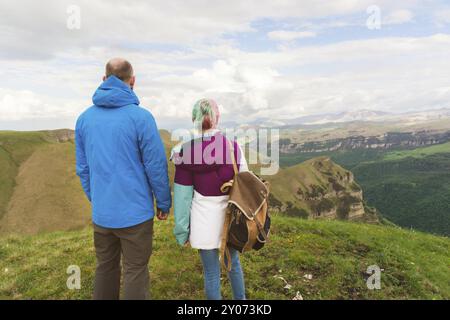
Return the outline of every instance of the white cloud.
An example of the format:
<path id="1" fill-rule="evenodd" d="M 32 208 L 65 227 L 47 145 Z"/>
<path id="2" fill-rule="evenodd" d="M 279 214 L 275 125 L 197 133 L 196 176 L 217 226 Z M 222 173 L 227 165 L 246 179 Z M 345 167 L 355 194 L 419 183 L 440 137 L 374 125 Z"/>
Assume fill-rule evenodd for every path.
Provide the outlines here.
<path id="1" fill-rule="evenodd" d="M 413 21 L 414 17 L 414 13 L 409 10 L 404 9 L 400 9 L 390 12 L 383 20 L 383 24 L 390 24 L 388 25 L 396 24 L 400 24 L 407 23 Z"/>
<path id="2" fill-rule="evenodd" d="M 276 31 L 272 31 L 267 34 L 268 38 L 272 40 L 283 41 L 290 41 L 305 38 L 309 38 L 316 37 L 316 32 L 310 31 L 294 31 L 278 30 L 274 30 Z"/>
<path id="3" fill-rule="evenodd" d="M 150 109 L 165 126 L 181 123 L 189 124 L 191 107 L 196 100 L 204 96 L 214 98 L 220 103 L 224 121 L 250 122 L 261 117 L 276 118 L 295 117 L 310 113 L 339 111 L 363 108 L 386 110 L 418 109 L 443 105 L 448 101 L 448 82 L 450 47 L 450 36 L 442 33 L 424 37 L 405 36 L 351 40 L 327 39 L 327 31 L 336 27 L 359 28 L 355 20 L 365 21 L 366 9 L 373 1 L 336 0 L 280 1 L 259 0 L 218 2 L 213 5 L 201 0 L 183 1 L 129 1 L 125 4 L 119 1 L 78 1 L 81 8 L 81 31 L 66 30 L 66 6 L 74 1 L 63 0 L 49 2 L 0 2 L 0 65 L 2 72 L 0 79 L 0 126 L 7 121 L 31 121 L 68 119 L 66 123 L 74 123 L 77 114 L 90 105 L 91 95 L 100 82 L 105 62 L 112 56 L 124 56 L 132 62 L 137 74 L 136 92 L 140 98 L 142 105 Z M 244 32 L 250 36 L 257 35 L 255 21 L 270 19 L 277 25 L 264 39 L 272 46 L 269 40 L 279 41 L 287 46 L 280 46 L 275 49 L 243 50 L 234 35 Z M 415 20 L 412 8 L 417 1 L 402 1 L 401 8 L 392 1 L 377 1 L 383 12 L 390 12 L 384 21 L 393 25 Z M 311 45 L 294 46 L 290 41 L 310 37 Z M 314 18 L 320 19 L 321 28 L 315 28 Z M 306 22 L 296 26 L 295 21 Z M 323 36 L 314 38 L 316 32 Z"/>
<path id="4" fill-rule="evenodd" d="M 440 27 L 442 27 L 448 24 L 450 24 L 450 8 L 443 8 L 445 9 L 441 9 L 434 13 L 434 15 L 435 23 Z"/>
<path id="5" fill-rule="evenodd" d="M 43 59 L 51 57 L 56 53 L 82 47 L 100 46 L 116 48 L 153 43 L 184 45 L 194 45 L 205 40 L 214 40 L 226 33 L 247 32 L 254 30 L 251 23 L 262 18 L 279 20 L 286 18 L 311 19 L 359 13 L 365 16 L 365 10 L 374 0 L 351 0 L 306 0 L 302 1 L 292 0 L 275 1 L 271 0 L 231 0 L 224 2 L 212 2 L 201 0 L 173 0 L 169 2 L 165 0 L 133 0 L 129 1 L 83 0 L 75 1 L 81 10 L 81 30 L 67 30 L 66 23 L 69 16 L 66 11 L 67 7 L 75 2 L 71 0 L 43 0 L 38 2 L 33 0 L 0 1 L 0 55 L 11 58 L 21 57 L 29 59 L 36 58 Z M 379 5 L 388 10 L 396 5 L 390 0 L 378 0 Z M 404 0 L 401 5 L 405 7 L 416 1 Z"/>
<path id="6" fill-rule="evenodd" d="M 262 117 L 275 118 L 294 117 L 317 112 L 334 112 L 364 108 L 384 110 L 406 110 L 427 108 L 444 105 L 449 95 L 437 94 L 437 88 L 445 88 L 448 84 L 450 45 L 450 35 L 439 34 L 428 37 L 416 38 L 387 38 L 341 42 L 327 45 L 302 47 L 270 52 L 246 52 L 235 48 L 230 44 L 200 47 L 193 51 L 180 54 L 174 52 L 148 54 L 130 51 L 120 51 L 121 55 L 129 57 L 138 73 L 136 91 L 143 106 L 149 108 L 167 127 L 171 122 L 189 124 L 191 108 L 196 100 L 203 97 L 215 98 L 221 106 L 224 121 L 248 122 Z M 13 120 L 49 117 L 57 118 L 70 117 L 75 120 L 76 115 L 89 105 L 91 95 L 99 83 L 108 54 L 103 49 L 64 55 L 45 64 L 28 61 L 5 65 L 4 71 L 7 79 L 14 79 L 14 73 L 21 74 L 21 82 L 15 82 L 17 87 L 24 86 L 27 90 L 0 90 L 0 120 L 9 119 Z M 183 64 L 199 58 L 208 57 L 213 61 L 199 68 Z M 30 87 L 43 90 L 41 94 L 29 92 Z"/>
<path id="7" fill-rule="evenodd" d="M 155 79 L 152 88 L 153 96 L 160 98 L 153 108 L 161 116 L 168 112 L 173 116 L 188 119 L 191 106 L 199 98 L 205 96 L 216 98 L 224 108 L 227 120 L 247 121 L 261 117 L 295 117 L 306 113 L 333 112 L 352 109 L 369 108 L 384 110 L 405 110 L 429 108 L 446 103 L 442 98 L 437 99 L 436 88 L 445 87 L 448 83 L 446 76 L 450 70 L 446 59 L 450 53 L 450 35 L 439 34 L 430 37 L 418 38 L 389 38 L 347 42 L 318 47 L 311 46 L 298 49 L 268 53 L 249 53 L 234 49 L 226 50 L 219 50 L 218 59 L 210 68 L 203 68 L 186 75 L 171 75 Z M 292 72 L 284 75 L 281 70 L 289 68 Z M 317 71 L 303 72 L 304 67 Z"/>
<path id="8" fill-rule="evenodd" d="M 0 87 L 0 121 L 14 121 L 28 119 L 33 119 L 38 120 L 44 118 L 63 118 L 76 116 L 82 109 L 82 101 L 72 101 L 48 96 L 40 95 L 28 90 L 15 90 L 1 89 Z"/>

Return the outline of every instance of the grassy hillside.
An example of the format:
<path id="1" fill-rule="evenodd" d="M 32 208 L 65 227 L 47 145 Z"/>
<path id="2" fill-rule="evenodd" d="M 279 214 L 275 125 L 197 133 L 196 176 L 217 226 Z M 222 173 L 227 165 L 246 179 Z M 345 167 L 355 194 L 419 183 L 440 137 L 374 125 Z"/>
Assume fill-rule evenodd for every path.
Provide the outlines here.
<path id="1" fill-rule="evenodd" d="M 396 160 L 403 159 L 407 157 L 412 157 L 417 158 L 438 153 L 450 153 L 450 142 L 413 149 L 401 149 L 392 151 L 381 149 L 365 149 L 345 150 L 326 152 L 316 152 L 293 154 L 280 154 L 280 165 L 283 167 L 289 167 L 315 157 L 326 156 L 331 158 L 332 160 L 350 170 L 357 165 L 363 162 L 368 162 L 388 160 Z"/>
<path id="2" fill-rule="evenodd" d="M 248 297 L 252 299 L 292 299 L 298 291 L 305 299 L 450 299 L 450 275 L 448 262 L 450 258 L 450 239 L 400 229 L 393 227 L 334 221 L 304 220 L 279 216 L 274 216 L 273 221 L 273 231 L 271 240 L 267 247 L 258 252 L 253 252 L 243 255 L 242 261 L 245 273 Z M 91 228 L 80 231 L 60 232 L 23 237 L 9 237 L 0 240 L 0 298 L 15 299 L 87 299 L 91 298 L 95 262 Z M 184 249 L 177 246 L 171 233 L 173 222 L 171 218 L 167 223 L 155 222 L 154 254 L 151 259 L 151 294 L 154 299 L 203 299 L 201 267 L 198 255 L 193 249 Z M 366 284 L 366 268 L 374 263 L 384 269 L 381 276 L 381 290 L 368 290 Z M 81 268 L 82 288 L 74 291 L 66 289 L 66 270 L 69 265 L 77 265 Z M 231 298 L 228 281 L 224 279 L 224 298 Z M 284 280 L 290 285 L 287 289 Z"/>
<path id="3" fill-rule="evenodd" d="M 352 171 L 364 191 L 365 198 L 370 206 L 374 206 L 388 219 L 400 226 L 450 236 L 450 143 L 442 144 L 408 150 L 397 150 L 393 151 L 358 149 L 350 151 L 341 151 L 324 153 L 335 162 Z M 291 165 L 317 156 L 317 153 L 294 155 L 282 155 L 281 163 L 285 165 Z"/>
<path id="4" fill-rule="evenodd" d="M 418 158 L 422 158 L 431 155 L 441 153 L 450 153 L 450 142 L 440 144 L 427 147 L 419 148 L 411 150 L 391 151 L 384 155 L 383 160 L 398 160 L 403 159 L 409 157 Z"/>
<path id="5" fill-rule="evenodd" d="M 78 177 L 75 174 L 74 144 L 70 142 L 65 143 L 49 143 L 38 148 L 21 166 L 15 181 L 16 185 L 9 201 L 8 208 L 1 221 L 0 232 L 5 233 L 33 234 L 43 231 L 50 231 L 74 229 L 86 226 L 91 221 L 90 206 L 81 189 Z"/>
<path id="6" fill-rule="evenodd" d="M 306 299 L 401 299 L 405 298 L 450 299 L 448 262 L 450 257 L 450 239 L 402 230 L 397 227 L 333 221 L 304 220 L 282 216 L 274 216 L 271 242 L 264 250 L 243 256 L 249 299 L 292 299 L 298 292 Z M 47 132 L 0 132 L 0 298 L 15 299 L 47 299 L 80 298 L 87 299 L 91 298 L 95 259 L 91 230 L 89 226 L 90 210 L 75 174 L 74 147 L 70 130 Z M 173 222 L 172 217 L 167 223 L 155 223 L 154 253 L 151 265 L 152 282 L 151 293 L 154 299 L 198 299 L 203 297 L 201 267 L 198 255 L 194 250 L 181 248 L 176 245 L 172 234 Z M 271 177 L 273 193 L 283 201 L 292 202 L 300 207 L 299 192 L 315 197 L 317 186 L 328 192 L 359 192 L 349 178 L 347 170 L 324 159 L 317 159 L 282 171 L 277 177 Z M 376 263 L 383 269 L 381 290 L 369 291 L 365 283 L 367 267 Z M 66 270 L 69 265 L 79 265 L 82 272 L 82 289 L 73 291 L 66 289 Z M 160 131 L 168 154 L 173 144 L 167 131 Z M 343 189 L 335 190 L 329 179 L 335 177 Z M 231 298 L 229 285 L 224 287 L 225 298 Z M 169 173 L 172 181 L 174 170 L 170 164 Z M 29 236 L 15 236 L 10 234 L 32 234 Z M 51 234 L 47 231 L 62 230 Z"/>
<path id="7" fill-rule="evenodd" d="M 75 173 L 75 149 L 73 141 L 73 131 L 66 130 L 39 132 L 0 132 L 1 149 L 0 160 L 5 164 L 0 172 L 2 195 L 0 199 L 0 235 L 12 233 L 23 234 L 35 234 L 41 232 L 78 229 L 90 223 L 90 206 L 81 188 L 78 178 Z M 334 218 L 339 214 L 345 219 L 354 216 L 360 216 L 364 213 L 359 186 L 349 179 L 353 180 L 351 173 L 325 158 L 319 158 L 282 171 L 278 175 L 266 177 L 271 181 L 274 197 L 288 206 L 286 210 L 288 214 L 302 217 L 323 216 Z M 171 141 L 170 132 L 161 129 L 160 133 L 168 156 L 175 142 Z M 174 166 L 169 163 L 169 179 L 173 182 Z M 339 191 L 342 195 L 336 196 Z"/>
<path id="8" fill-rule="evenodd" d="M 0 162 L 5 163 L 0 172 L 0 187 L 3 191 L 0 200 L 0 234 L 6 234 L 11 232 L 31 234 L 43 231 L 68 230 L 86 226 L 90 220 L 90 211 L 89 204 L 81 189 L 78 179 L 75 174 L 75 154 L 73 142 L 70 138 L 71 132 L 67 130 L 58 130 L 56 131 L 22 132 L 5 131 L 0 133 L 0 151 Z"/>
<path id="9" fill-rule="evenodd" d="M 268 176 L 267 178 L 271 183 L 271 190 L 281 201 L 286 202 L 290 201 L 294 202 L 298 202 L 296 194 L 299 189 L 303 191 L 311 191 L 311 186 L 317 185 L 318 186 L 327 189 L 331 187 L 327 175 L 323 174 L 314 164 L 316 161 L 323 160 L 323 163 L 328 164 L 326 170 L 328 171 L 330 176 L 339 176 L 337 175 L 345 176 L 348 172 L 340 166 L 331 164 L 325 157 L 321 157 L 308 160 L 299 164 L 279 171 L 277 175 L 273 176 Z"/>
<path id="10" fill-rule="evenodd" d="M 376 213 L 364 207 L 364 203 L 361 187 L 354 181 L 353 174 L 349 171 L 336 164 L 327 157 L 317 157 L 306 161 L 294 166 L 281 169 L 276 175 L 264 177 L 270 182 L 272 195 L 270 204 L 274 207 L 284 207 L 281 211 L 293 216 L 297 216 L 305 218 L 313 218 L 363 219 L 366 221 L 377 221 Z"/>
<path id="11" fill-rule="evenodd" d="M 328 152 L 315 152 L 292 154 L 280 154 L 280 165 L 283 167 L 290 167 L 315 157 L 320 157 L 324 156 L 329 157 L 335 162 L 344 167 L 350 170 L 356 165 L 362 162 L 381 160 L 386 155 L 386 151 L 381 149 L 358 149 L 354 150 L 343 150 Z"/>
<path id="12" fill-rule="evenodd" d="M 46 143 L 45 134 L 41 132 L 24 132 L 0 131 L 0 219 L 5 212 L 9 201 L 15 186 L 15 178 L 18 173 L 20 165 L 33 153 L 36 148 Z"/>
<path id="13" fill-rule="evenodd" d="M 166 152 L 166 156 L 168 160 L 172 149 L 174 145 L 175 147 L 176 142 L 172 141 L 171 138 L 171 134 L 166 130 L 160 130 L 160 135 L 164 145 Z M 168 165 L 168 170 L 169 180 L 171 183 L 174 179 L 175 169 L 174 165 L 170 161 Z"/>
<path id="14" fill-rule="evenodd" d="M 395 160 L 371 162 L 363 163 L 353 168 L 355 175 L 365 191 L 366 198 L 369 204 L 374 206 L 387 218 L 396 224 L 405 227 L 450 236 L 450 153 L 439 153 L 425 156 L 401 158 L 397 156 Z"/>
<path id="15" fill-rule="evenodd" d="M 84 195 L 78 178 L 75 173 L 75 149 L 73 141 L 73 130 L 56 130 L 52 131 L 26 132 L 0 131 L 0 235 L 12 233 L 25 234 L 33 234 L 50 231 L 79 229 L 89 224 L 91 217 L 91 211 L 89 203 Z M 167 131 L 160 131 L 168 153 L 173 144 Z M 173 179 L 173 166 L 169 166 L 169 176 Z"/>

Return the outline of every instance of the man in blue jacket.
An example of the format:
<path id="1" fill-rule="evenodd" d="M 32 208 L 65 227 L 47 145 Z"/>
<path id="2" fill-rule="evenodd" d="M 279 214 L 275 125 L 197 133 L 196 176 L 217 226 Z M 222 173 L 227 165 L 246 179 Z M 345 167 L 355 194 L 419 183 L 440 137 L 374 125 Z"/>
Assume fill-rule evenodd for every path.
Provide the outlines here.
<path id="1" fill-rule="evenodd" d="M 121 271 L 120 264 L 122 255 L 124 299 L 148 299 L 149 287 L 148 264 L 152 250 L 154 206 L 154 197 L 156 198 L 157 216 L 159 220 L 166 220 L 171 204 L 171 197 L 165 151 L 154 118 L 150 112 L 139 106 L 139 101 L 133 90 L 135 79 L 132 66 L 127 60 L 116 58 L 108 61 L 103 82 L 92 97 L 94 105 L 81 114 L 76 123 L 76 171 L 86 195 L 91 203 L 94 228 L 94 239 L 97 261 L 94 288 L 94 299 L 119 299 Z"/>

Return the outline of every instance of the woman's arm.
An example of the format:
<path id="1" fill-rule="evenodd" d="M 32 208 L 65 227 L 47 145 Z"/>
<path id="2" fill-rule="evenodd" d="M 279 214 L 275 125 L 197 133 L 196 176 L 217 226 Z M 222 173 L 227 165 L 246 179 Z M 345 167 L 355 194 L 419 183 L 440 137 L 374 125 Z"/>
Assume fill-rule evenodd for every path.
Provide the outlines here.
<path id="1" fill-rule="evenodd" d="M 188 241 L 190 229 L 190 214 L 194 189 L 193 186 L 193 177 L 191 172 L 177 165 L 175 166 L 174 193 L 174 214 L 175 222 L 174 233 L 178 244 L 183 245 Z"/>
<path id="2" fill-rule="evenodd" d="M 188 241 L 190 229 L 190 213 L 192 201 L 193 191 L 193 186 L 187 186 L 181 185 L 174 183 L 174 214 L 175 222 L 174 233 L 178 244 L 183 245 Z"/>

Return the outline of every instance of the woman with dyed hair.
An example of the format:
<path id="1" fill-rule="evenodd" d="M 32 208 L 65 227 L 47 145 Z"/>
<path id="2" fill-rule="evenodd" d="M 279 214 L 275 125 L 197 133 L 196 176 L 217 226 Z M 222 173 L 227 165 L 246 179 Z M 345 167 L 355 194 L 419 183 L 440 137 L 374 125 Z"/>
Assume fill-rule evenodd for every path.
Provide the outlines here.
<path id="1" fill-rule="evenodd" d="M 228 198 L 228 194 L 221 191 L 221 186 L 233 178 L 234 172 L 232 157 L 233 156 L 239 171 L 249 170 L 242 151 L 236 141 L 229 141 L 218 128 L 219 110 L 216 102 L 210 99 L 201 99 L 194 105 L 192 113 L 192 120 L 198 132 L 193 139 L 174 148 L 171 159 L 175 164 L 174 198 L 175 234 L 177 242 L 181 245 L 186 245 L 190 244 L 192 248 L 198 249 L 203 266 L 205 292 L 207 299 L 220 300 L 221 296 L 220 282 L 221 268 L 219 253 Z M 234 300 L 245 300 L 245 290 L 243 274 L 237 250 L 230 248 L 231 258 L 231 270 L 228 275 L 232 288 Z"/>

